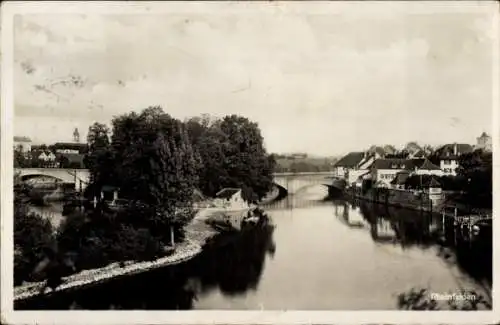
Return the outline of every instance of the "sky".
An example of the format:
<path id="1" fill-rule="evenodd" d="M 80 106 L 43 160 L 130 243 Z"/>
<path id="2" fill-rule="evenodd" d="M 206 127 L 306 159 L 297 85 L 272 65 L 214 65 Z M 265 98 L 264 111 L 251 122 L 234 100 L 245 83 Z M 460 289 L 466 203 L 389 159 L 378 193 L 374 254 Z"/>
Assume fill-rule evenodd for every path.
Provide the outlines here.
<path id="1" fill-rule="evenodd" d="M 246 11 L 207 13 L 186 10 L 182 12 L 115 15 L 89 14 L 26 14 L 16 16 L 14 22 L 14 75 L 15 135 L 29 137 L 36 143 L 70 142 L 75 127 L 85 139 L 89 125 L 96 121 L 109 124 L 113 116 L 159 105 L 168 113 L 181 119 L 206 113 L 217 116 L 239 114 L 259 123 L 268 151 L 280 153 L 295 152 L 332 156 L 355 150 L 363 150 L 374 144 L 392 144 L 399 147 L 410 141 L 434 145 L 456 142 L 474 143 L 482 131 L 492 132 L 492 90 L 493 50 L 492 15 L 469 13 L 437 13 L 417 14 L 388 11 L 382 15 L 357 15 L 355 10 L 339 12 Z"/>

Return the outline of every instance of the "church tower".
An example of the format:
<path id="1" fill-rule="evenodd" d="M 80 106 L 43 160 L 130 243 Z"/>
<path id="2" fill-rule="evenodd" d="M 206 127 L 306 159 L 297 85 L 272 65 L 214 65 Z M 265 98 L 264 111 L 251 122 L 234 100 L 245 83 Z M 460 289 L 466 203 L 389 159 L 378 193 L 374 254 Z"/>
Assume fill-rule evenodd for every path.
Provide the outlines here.
<path id="1" fill-rule="evenodd" d="M 74 132 L 73 133 L 73 138 L 74 142 L 79 143 L 80 141 L 80 137 L 79 133 L 78 128 L 75 128 Z"/>

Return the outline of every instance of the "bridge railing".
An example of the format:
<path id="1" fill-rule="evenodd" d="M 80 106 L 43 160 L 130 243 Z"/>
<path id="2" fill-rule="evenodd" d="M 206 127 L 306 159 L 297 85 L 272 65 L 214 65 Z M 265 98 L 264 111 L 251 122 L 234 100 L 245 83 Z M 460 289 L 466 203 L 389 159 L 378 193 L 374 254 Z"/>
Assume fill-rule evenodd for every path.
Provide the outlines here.
<path id="1" fill-rule="evenodd" d="M 336 173 L 332 171 L 332 172 L 289 172 L 276 173 L 272 174 L 276 177 L 277 176 L 316 176 L 321 175 L 330 176 L 334 176 L 335 174 Z"/>

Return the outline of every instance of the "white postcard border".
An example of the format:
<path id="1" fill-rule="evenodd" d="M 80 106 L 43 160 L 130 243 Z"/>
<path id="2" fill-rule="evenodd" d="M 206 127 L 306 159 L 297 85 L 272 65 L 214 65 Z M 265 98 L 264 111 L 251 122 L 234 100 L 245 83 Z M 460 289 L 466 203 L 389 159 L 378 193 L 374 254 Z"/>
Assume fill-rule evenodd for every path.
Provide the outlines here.
<path id="1" fill-rule="evenodd" d="M 73 13 L 131 14 L 138 13 L 146 14 L 158 12 L 178 13 L 185 12 L 203 14 L 219 14 L 221 10 L 225 12 L 254 11 L 270 11 L 277 14 L 281 12 L 339 13 L 348 11 L 356 15 L 369 15 L 390 14 L 405 12 L 432 13 L 443 11 L 457 13 L 477 12 L 494 14 L 494 25 L 495 44 L 492 55 L 495 63 L 493 73 L 493 104 L 492 111 L 494 162 L 494 207 L 500 206 L 500 158 L 499 67 L 498 3 L 493 1 L 452 1 L 395 2 L 369 1 L 361 3 L 312 1 L 308 2 L 255 2 L 251 3 L 223 2 L 134 2 L 129 2 L 4 2 L 2 6 L 1 27 L 2 55 L 1 74 L 2 104 L 1 127 L 1 177 L 2 181 L 1 214 L 1 288 L 2 323 L 11 324 L 181 324 L 291 324 L 318 323 L 324 324 L 361 323 L 397 323 L 401 324 L 428 323 L 454 323 L 459 324 L 495 323 L 499 322 L 498 279 L 494 273 L 493 288 L 493 310 L 482 312 L 458 312 L 441 311 L 425 312 L 385 311 L 226 311 L 95 311 L 13 311 L 12 301 L 13 295 L 13 245 L 12 241 L 13 225 L 12 219 L 13 209 L 12 203 L 13 169 L 12 157 L 13 151 L 13 20 L 14 14 Z M 494 269 L 499 270 L 498 252 L 494 251 Z M 498 235 L 500 226 L 494 222 L 494 233 Z M 498 240 L 494 234 L 493 243 L 497 247 Z M 494 209 L 494 219 L 498 212 Z"/>

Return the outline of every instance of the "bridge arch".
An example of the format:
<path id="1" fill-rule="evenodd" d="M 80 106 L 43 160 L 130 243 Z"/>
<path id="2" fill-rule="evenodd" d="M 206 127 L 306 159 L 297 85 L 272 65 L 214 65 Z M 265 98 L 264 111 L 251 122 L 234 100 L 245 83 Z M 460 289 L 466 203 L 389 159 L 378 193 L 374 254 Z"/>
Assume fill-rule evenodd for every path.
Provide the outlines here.
<path id="1" fill-rule="evenodd" d="M 21 175 L 20 178 L 22 181 L 26 181 L 33 180 L 39 178 L 44 178 L 54 180 L 55 182 L 64 183 L 65 181 L 64 179 L 52 175 L 36 174 L 28 174 L 26 175 Z"/>
<path id="2" fill-rule="evenodd" d="M 288 194 L 295 194 L 300 193 L 312 187 L 319 186 L 329 187 L 332 182 L 331 173 L 285 173 L 281 174 L 275 174 L 274 181 L 275 185 Z"/>
<path id="3" fill-rule="evenodd" d="M 24 180 L 36 177 L 48 177 L 52 178 L 57 179 L 65 183 L 70 183 L 75 184 L 75 188 L 85 189 L 89 182 L 90 174 L 88 170 L 84 169 L 73 169 L 51 168 L 20 168 L 13 171 L 23 180 Z"/>

